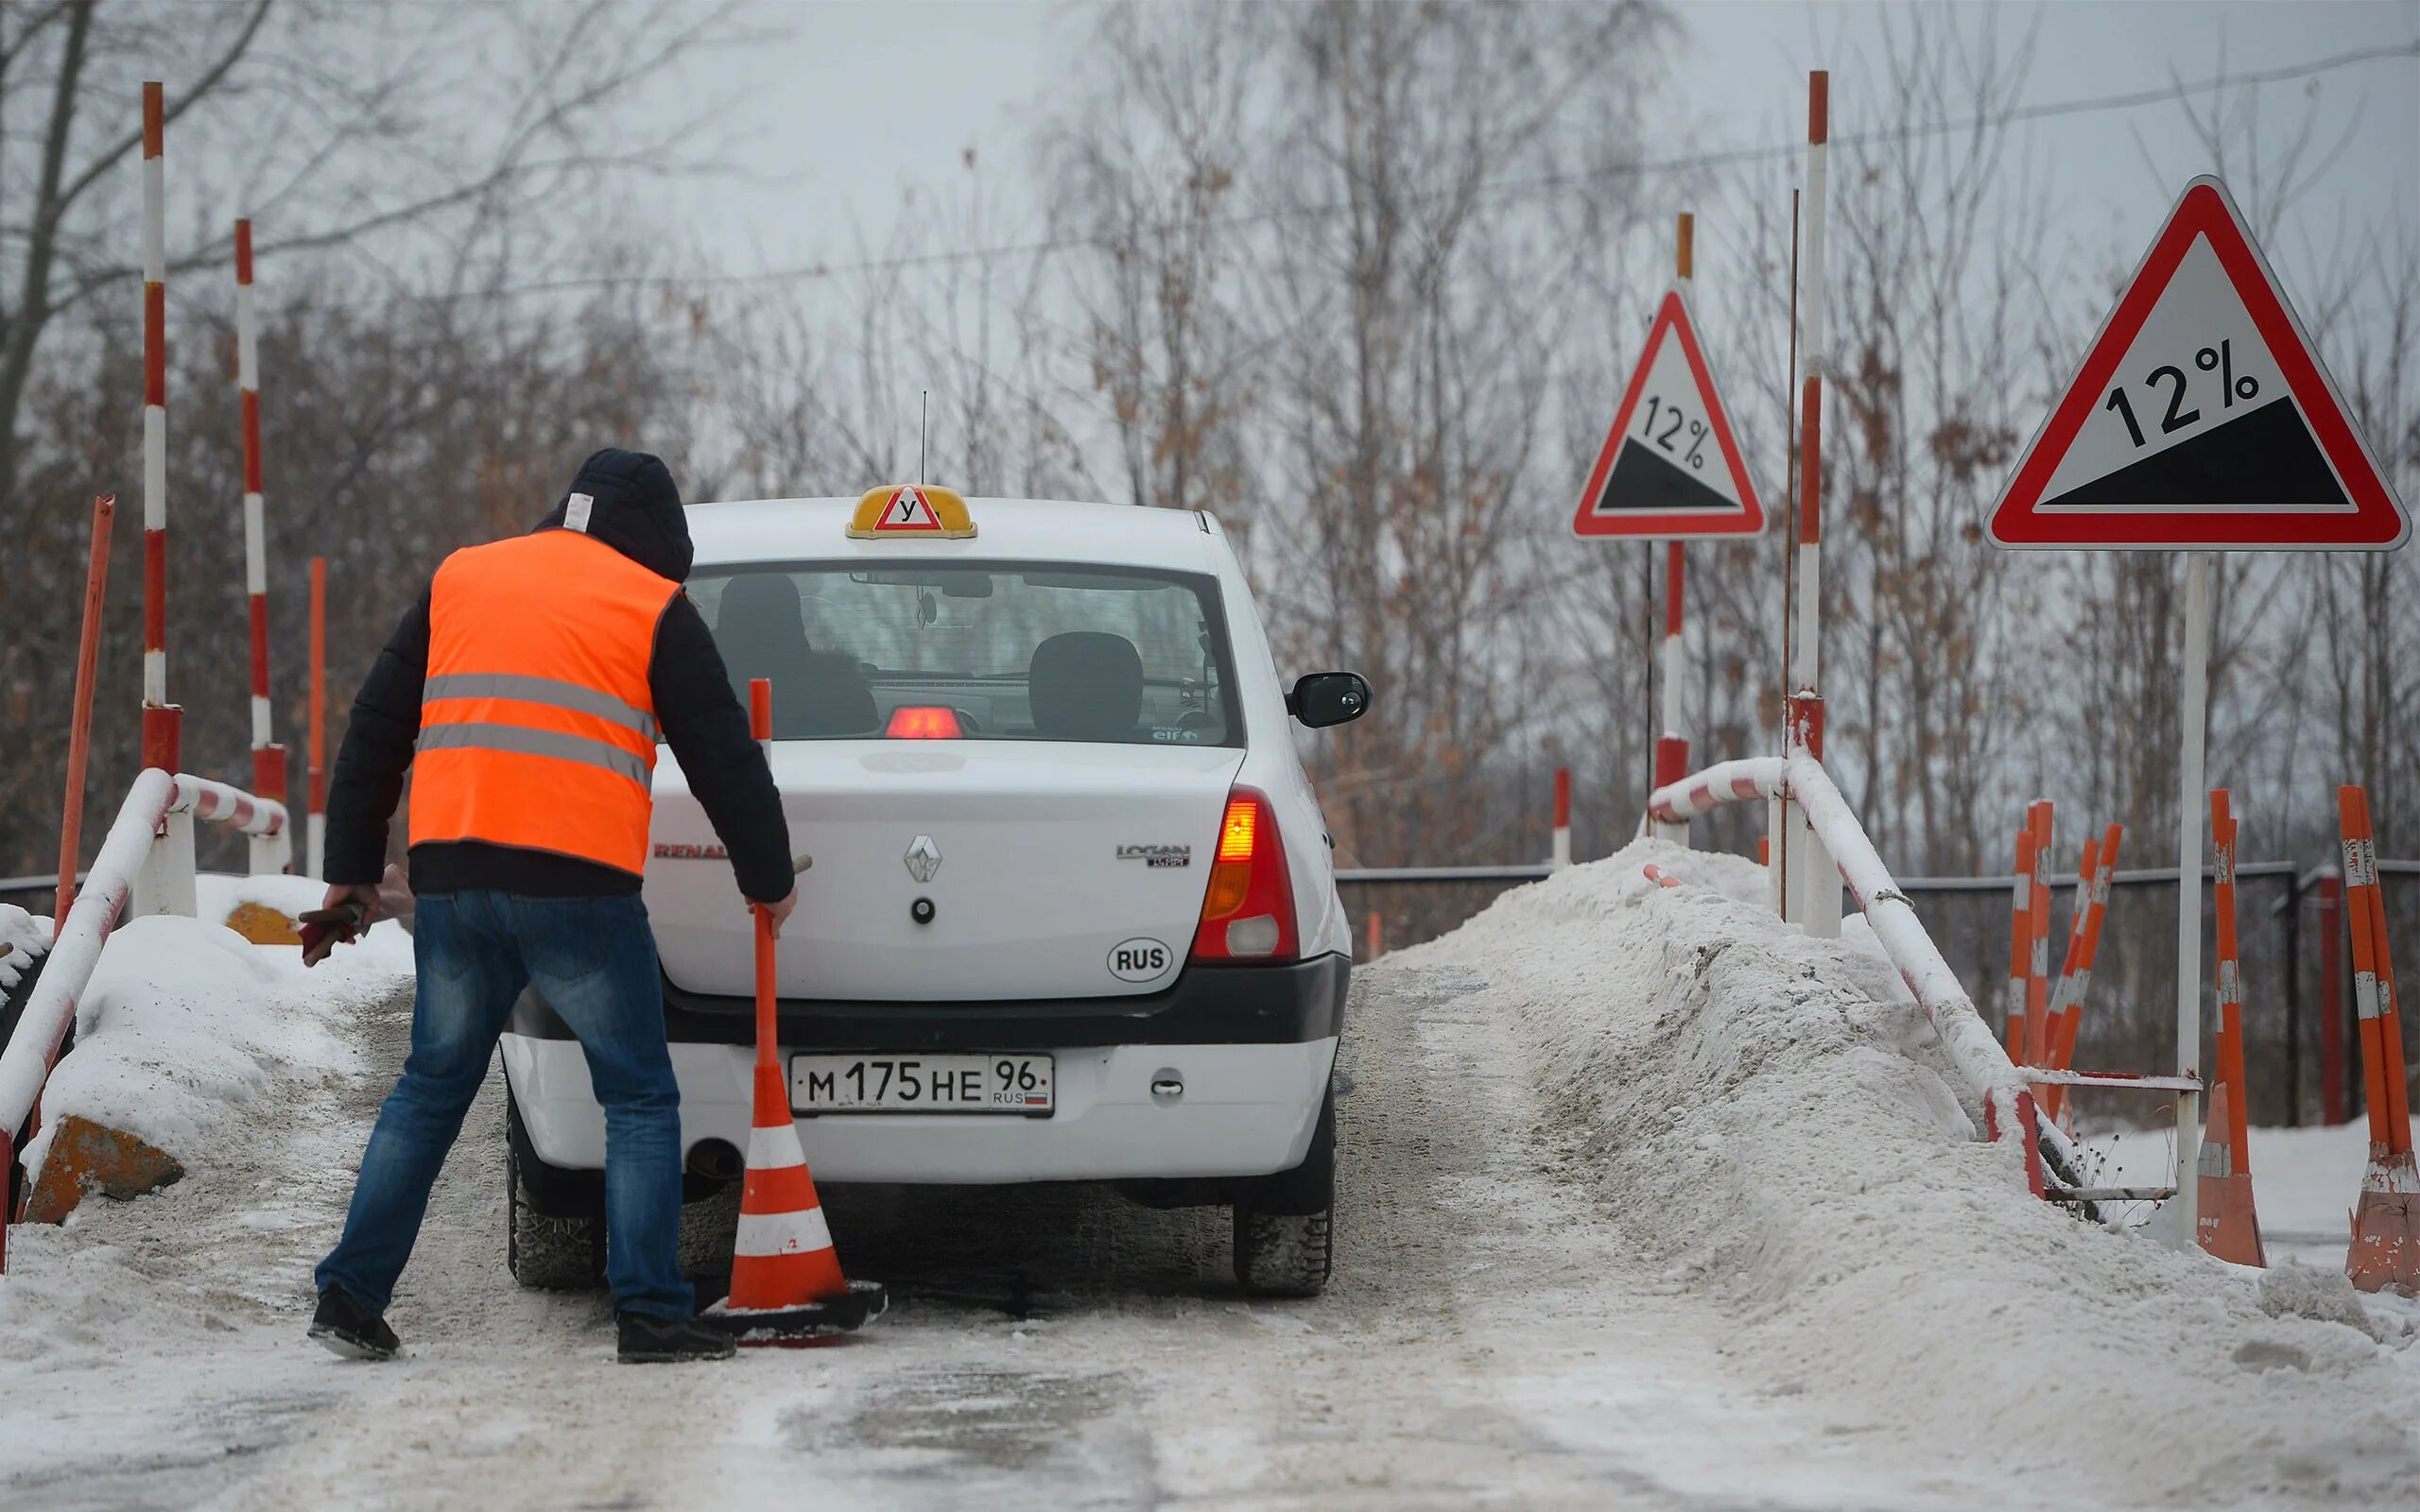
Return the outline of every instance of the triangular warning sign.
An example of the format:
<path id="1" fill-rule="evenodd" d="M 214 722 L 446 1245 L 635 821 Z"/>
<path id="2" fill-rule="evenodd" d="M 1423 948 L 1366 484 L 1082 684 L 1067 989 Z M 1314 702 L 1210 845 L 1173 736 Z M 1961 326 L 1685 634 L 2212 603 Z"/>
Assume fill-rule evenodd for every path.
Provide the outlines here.
<path id="1" fill-rule="evenodd" d="M 2374 550 L 2398 547 L 2409 533 L 2409 517 L 2361 438 L 2221 181 L 2206 175 L 2190 181 L 2092 346 L 2077 376 L 2030 444 L 1990 520 L 1990 536 L 2004 548 Z"/>
<path id="2" fill-rule="evenodd" d="M 931 502 L 915 486 L 901 486 L 895 490 L 873 528 L 877 532 L 940 533 L 943 526 Z"/>
<path id="3" fill-rule="evenodd" d="M 1712 381 L 1682 297 L 1677 290 L 1667 292 L 1651 327 L 1645 348 L 1582 493 L 1572 527 L 1575 535 L 1673 540 L 1754 535 L 1762 530 L 1765 517 Z"/>

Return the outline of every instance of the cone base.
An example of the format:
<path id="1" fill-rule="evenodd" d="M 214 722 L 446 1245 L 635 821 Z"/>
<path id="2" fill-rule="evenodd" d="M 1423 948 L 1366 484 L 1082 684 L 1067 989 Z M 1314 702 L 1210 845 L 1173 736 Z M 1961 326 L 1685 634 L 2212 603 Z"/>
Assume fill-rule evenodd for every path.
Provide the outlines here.
<path id="1" fill-rule="evenodd" d="M 2231 1263 L 2265 1269 L 2265 1250 L 2255 1209 L 2251 1177 L 2247 1173 L 2228 1176 L 2198 1177 L 2198 1241 L 2204 1251 Z"/>
<path id="2" fill-rule="evenodd" d="M 2393 1289 L 2406 1296 L 2420 1296 L 2420 1178 L 2411 1151 L 2384 1151 L 2375 1144 L 2357 1207 L 2353 1213 L 2345 1274 L 2358 1290 L 2373 1293 Z"/>
<path id="3" fill-rule="evenodd" d="M 888 1289 L 879 1282 L 860 1280 L 849 1282 L 844 1293 L 822 1302 L 770 1309 L 733 1309 L 727 1297 L 698 1313 L 696 1320 L 700 1325 L 733 1334 L 743 1347 L 805 1347 L 858 1329 L 888 1312 Z"/>

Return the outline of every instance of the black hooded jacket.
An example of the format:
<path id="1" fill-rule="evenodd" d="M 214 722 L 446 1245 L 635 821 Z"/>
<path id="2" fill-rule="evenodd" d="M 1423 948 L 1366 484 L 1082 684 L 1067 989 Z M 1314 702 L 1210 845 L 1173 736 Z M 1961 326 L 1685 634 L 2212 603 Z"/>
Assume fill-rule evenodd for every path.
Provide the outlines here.
<path id="1" fill-rule="evenodd" d="M 648 675 L 656 719 L 731 859 L 742 893 L 760 902 L 778 902 L 793 885 L 786 823 L 764 754 L 753 739 L 708 627 L 685 593 L 674 595 L 658 624 Z M 355 699 L 326 797 L 325 872 L 331 884 L 374 884 L 384 868 L 388 833 L 417 743 L 430 640 L 431 591 L 425 587 L 385 645 Z M 676 486 L 664 462 L 650 455 L 610 449 L 592 455 L 538 530 L 562 527 L 571 492 L 594 499 L 587 532 L 659 576 L 683 582 L 694 553 Z M 638 877 L 588 860 L 520 848 L 460 840 L 412 847 L 409 874 L 416 893 L 491 888 L 530 896 L 565 897 L 631 894 L 639 890 Z"/>

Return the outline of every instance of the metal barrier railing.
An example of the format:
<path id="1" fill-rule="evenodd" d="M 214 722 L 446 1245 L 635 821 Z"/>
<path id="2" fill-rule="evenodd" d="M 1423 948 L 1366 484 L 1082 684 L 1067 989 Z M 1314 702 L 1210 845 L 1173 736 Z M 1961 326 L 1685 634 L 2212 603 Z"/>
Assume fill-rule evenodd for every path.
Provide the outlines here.
<path id="1" fill-rule="evenodd" d="M 2341 1124 L 2361 1113 L 2363 1094 L 2340 883 L 2335 867 L 2267 861 L 2240 863 L 2235 873 L 2244 892 L 2242 967 L 2253 1117 L 2263 1125 Z M 2111 919 L 2080 1051 L 2088 1064 L 2154 1065 L 2173 1051 L 2173 960 L 2171 938 L 2177 868 L 2118 869 L 2112 877 Z M 1363 943 L 1362 959 L 1450 932 L 1510 888 L 1553 875 L 1553 865 L 1536 864 L 1340 868 L 1336 878 Z M 1977 1000 L 1989 1019 L 2003 1008 L 2003 995 L 1988 989 L 2005 971 L 2012 876 L 1909 876 L 1898 880 L 1961 978 L 1986 986 Z M 2379 860 L 2398 938 L 2420 928 L 2420 860 Z M 2137 1110 L 2095 1096 L 2091 1114 L 2131 1124 Z M 2068 872 L 2048 879 L 2064 911 L 2076 879 Z"/>
<path id="2" fill-rule="evenodd" d="M 288 828 L 285 806 L 219 782 L 153 767 L 138 774 L 65 918 L 55 921 L 50 949 L 0 1057 L 0 1198 L 15 1161 L 18 1136 L 30 1120 L 106 940 L 121 915 L 196 914 L 196 885 L 193 820 L 197 817 L 227 825 L 256 839 L 282 840 Z M 6 1272 L 6 1222 L 15 1214 L 12 1204 L 0 1214 L 0 1272 Z"/>

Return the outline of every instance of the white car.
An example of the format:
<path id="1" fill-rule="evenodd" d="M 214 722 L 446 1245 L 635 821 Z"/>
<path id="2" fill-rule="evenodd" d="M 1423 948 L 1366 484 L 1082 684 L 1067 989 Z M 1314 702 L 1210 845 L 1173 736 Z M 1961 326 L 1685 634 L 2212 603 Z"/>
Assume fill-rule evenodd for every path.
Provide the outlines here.
<path id="1" fill-rule="evenodd" d="M 1312 1295 L 1328 1278 L 1335 1177 L 1331 1074 L 1344 1016 L 1352 938 L 1335 886 L 1331 842 L 1291 730 L 1357 718 L 1371 693 L 1356 673 L 1318 673 L 1284 687 L 1244 574 L 1219 524 L 1205 513 L 1060 502 L 960 499 L 942 488 L 900 487 L 849 499 L 778 500 L 691 507 L 696 562 L 688 586 L 743 696 L 751 678 L 772 683 L 771 763 L 796 854 L 811 859 L 777 952 L 779 1048 L 806 1156 L 819 1182 L 972 1183 L 1106 1180 L 1154 1205 L 1231 1204 L 1238 1281 L 1259 1294 Z M 667 748 L 655 770 L 652 851 L 642 887 L 661 959 L 692 1199 L 736 1178 L 752 1119 L 753 928 L 714 833 Z M 577 1041 L 534 992 L 518 1003 L 506 1037 L 514 1274 L 530 1285 L 589 1285 L 600 1270 L 604 1125 Z"/>

